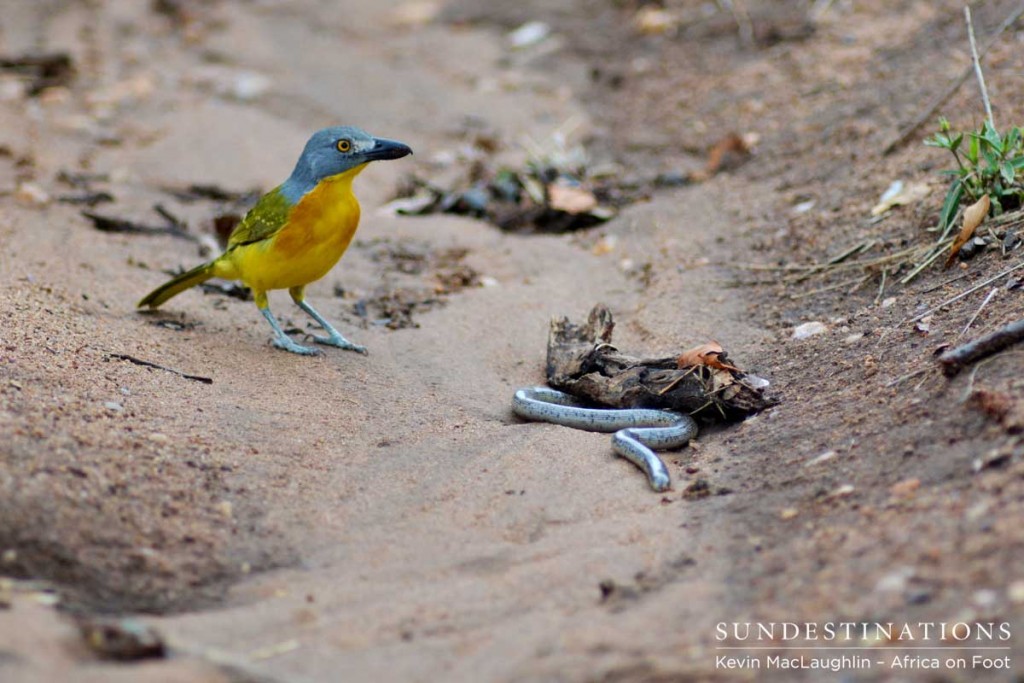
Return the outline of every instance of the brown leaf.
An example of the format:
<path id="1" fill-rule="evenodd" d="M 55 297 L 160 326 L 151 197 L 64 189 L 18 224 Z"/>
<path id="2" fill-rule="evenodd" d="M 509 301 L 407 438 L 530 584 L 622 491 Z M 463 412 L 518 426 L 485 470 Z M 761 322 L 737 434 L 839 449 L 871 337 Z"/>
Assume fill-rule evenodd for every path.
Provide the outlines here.
<path id="1" fill-rule="evenodd" d="M 747 160 L 752 154 L 751 146 L 745 137 L 733 132 L 728 134 L 716 142 L 709 151 L 705 168 L 690 174 L 690 179 L 696 182 L 702 182 L 709 179 L 720 171 L 737 167 Z"/>
<path id="2" fill-rule="evenodd" d="M 710 342 L 685 351 L 678 357 L 677 362 L 679 368 L 698 366 L 703 365 L 717 369 L 740 372 L 738 368 L 723 361 L 726 355 L 721 346 L 716 342 Z"/>
<path id="3" fill-rule="evenodd" d="M 965 209 L 962 228 L 953 243 L 948 257 L 945 264 L 946 269 L 952 264 L 964 244 L 973 237 L 975 230 L 983 221 L 987 215 L 990 207 L 990 200 L 987 194 L 975 203 Z"/>

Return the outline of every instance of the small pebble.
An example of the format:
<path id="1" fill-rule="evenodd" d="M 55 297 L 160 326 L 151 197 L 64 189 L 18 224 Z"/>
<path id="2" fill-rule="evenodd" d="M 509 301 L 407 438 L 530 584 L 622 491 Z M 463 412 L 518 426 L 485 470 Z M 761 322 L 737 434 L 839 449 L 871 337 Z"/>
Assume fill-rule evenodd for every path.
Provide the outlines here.
<path id="1" fill-rule="evenodd" d="M 803 466 L 807 467 L 815 466 L 827 462 L 836 458 L 838 454 L 833 450 L 829 450 L 807 461 Z"/>
<path id="2" fill-rule="evenodd" d="M 251 101 L 259 98 L 270 90 L 272 83 L 268 77 L 262 74 L 247 71 L 238 74 L 231 83 L 230 92 L 233 97 L 241 101 Z"/>
<path id="3" fill-rule="evenodd" d="M 798 340 L 802 340 L 827 331 L 828 329 L 824 323 L 818 321 L 814 321 L 802 324 L 793 329 L 792 338 Z"/>
<path id="4" fill-rule="evenodd" d="M 1010 601 L 1015 604 L 1020 604 L 1024 603 L 1024 580 L 1018 580 L 1010 584 L 1007 589 L 1007 596 Z"/>
<path id="5" fill-rule="evenodd" d="M 896 297 L 888 297 L 881 302 L 881 308 L 888 308 L 895 304 L 897 299 Z"/>
<path id="6" fill-rule="evenodd" d="M 163 444 L 164 443 L 168 443 L 170 440 L 168 436 L 162 433 L 153 433 L 147 436 L 147 438 L 150 442 Z"/>
<path id="7" fill-rule="evenodd" d="M 907 586 L 908 580 L 914 576 L 915 572 L 913 568 L 905 566 L 894 570 L 880 578 L 876 584 L 875 589 L 880 592 L 903 592 Z"/>
<path id="8" fill-rule="evenodd" d="M 975 592 L 972 597 L 974 603 L 980 607 L 987 608 L 995 606 L 999 601 L 999 595 L 995 590 L 989 589 L 982 589 Z"/>
<path id="9" fill-rule="evenodd" d="M 856 333 L 853 333 L 844 338 L 843 343 L 847 345 L 853 344 L 859 341 L 864 338 L 864 334 L 860 332 Z"/>
<path id="10" fill-rule="evenodd" d="M 830 493 L 829 496 L 834 498 L 843 497 L 850 495 L 854 493 L 855 489 L 854 485 L 850 484 L 845 484 L 840 486 Z"/>
<path id="11" fill-rule="evenodd" d="M 35 206 L 42 206 L 50 202 L 50 195 L 41 187 L 35 183 L 27 182 L 23 182 L 17 186 L 14 195 L 15 199 L 23 204 Z"/>
<path id="12" fill-rule="evenodd" d="M 119 412 L 123 411 L 123 407 L 120 403 L 109 401 L 104 403 L 104 407 L 110 410 L 115 412 Z"/>
<path id="13" fill-rule="evenodd" d="M 921 483 L 919 479 L 915 478 L 910 478 L 905 480 L 898 482 L 890 487 L 889 492 L 895 497 L 900 498 L 912 496 L 920 486 Z"/>
<path id="14" fill-rule="evenodd" d="M 925 604 L 931 601 L 934 595 L 933 591 L 927 588 L 921 587 L 909 588 L 905 593 L 904 598 L 907 603 L 913 605 L 918 605 Z"/>
<path id="15" fill-rule="evenodd" d="M 798 509 L 794 508 L 786 508 L 781 510 L 779 514 L 780 519 L 785 520 L 789 520 L 795 518 L 799 513 Z"/>
<path id="16" fill-rule="evenodd" d="M 532 21 L 522 25 L 510 33 L 509 32 L 508 38 L 510 45 L 515 49 L 522 49 L 539 43 L 548 38 L 551 33 L 551 29 L 549 25 L 543 22 L 537 21 Z"/>

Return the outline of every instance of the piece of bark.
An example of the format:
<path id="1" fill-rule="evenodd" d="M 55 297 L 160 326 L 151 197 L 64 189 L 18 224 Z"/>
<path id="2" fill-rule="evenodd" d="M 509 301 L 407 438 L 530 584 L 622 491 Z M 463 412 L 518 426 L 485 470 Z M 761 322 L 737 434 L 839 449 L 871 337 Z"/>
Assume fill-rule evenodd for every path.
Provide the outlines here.
<path id="1" fill-rule="evenodd" d="M 549 385 L 595 404 L 617 408 L 648 408 L 667 409 L 717 420 L 733 420 L 740 419 L 777 403 L 776 399 L 766 396 L 759 383 L 749 381 L 743 372 L 703 366 L 680 368 L 677 362 L 678 354 L 661 358 L 637 358 L 620 353 L 611 343 L 614 322 L 611 312 L 600 303 L 592 309 L 586 323 L 577 326 L 565 318 L 553 320 L 550 328 L 547 355 L 547 377 Z"/>
<path id="2" fill-rule="evenodd" d="M 940 356 L 939 360 L 946 375 L 951 377 L 955 375 L 966 366 L 999 352 L 1014 344 L 1024 341 L 1024 318 L 1011 323 L 995 331 L 949 351 Z"/>

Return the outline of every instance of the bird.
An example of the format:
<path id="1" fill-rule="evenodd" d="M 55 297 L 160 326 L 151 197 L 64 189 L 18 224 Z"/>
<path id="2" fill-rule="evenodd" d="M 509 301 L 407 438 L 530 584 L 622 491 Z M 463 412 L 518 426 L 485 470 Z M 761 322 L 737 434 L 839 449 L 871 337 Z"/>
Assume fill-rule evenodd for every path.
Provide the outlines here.
<path id="1" fill-rule="evenodd" d="M 316 343 L 367 354 L 366 348 L 348 340 L 305 300 L 304 291 L 307 285 L 324 277 L 342 257 L 356 232 L 360 217 L 360 206 L 352 188 L 353 180 L 371 161 L 399 159 L 413 153 L 409 145 L 393 140 L 375 137 L 354 126 L 334 126 L 317 131 L 310 137 L 291 174 L 283 183 L 262 196 L 231 232 L 224 252 L 216 258 L 183 273 L 156 288 L 138 302 L 137 308 L 155 309 L 174 296 L 211 278 L 238 280 L 251 289 L 256 305 L 273 330 L 273 346 L 300 355 L 319 355 L 318 349 L 297 344 L 285 333 L 269 308 L 267 291 L 287 289 L 293 301 L 322 327 L 327 336 L 312 336 Z"/>

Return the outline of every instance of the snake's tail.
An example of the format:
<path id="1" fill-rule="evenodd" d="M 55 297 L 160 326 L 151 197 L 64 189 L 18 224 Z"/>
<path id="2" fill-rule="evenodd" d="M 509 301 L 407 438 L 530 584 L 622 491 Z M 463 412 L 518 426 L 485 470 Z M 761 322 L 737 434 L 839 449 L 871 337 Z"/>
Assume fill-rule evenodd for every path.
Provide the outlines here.
<path id="1" fill-rule="evenodd" d="M 138 302 L 137 308 L 147 307 L 153 309 L 158 307 L 169 299 L 186 290 L 214 277 L 214 268 L 215 262 L 212 261 L 201 265 L 173 278 L 155 289 Z"/>
<path id="2" fill-rule="evenodd" d="M 649 448 L 643 443 L 636 432 L 632 429 L 627 428 L 616 432 L 612 438 L 613 449 L 617 453 L 631 462 L 644 472 L 652 489 L 657 492 L 667 491 L 671 486 L 671 479 L 667 468 L 662 460 Z"/>

